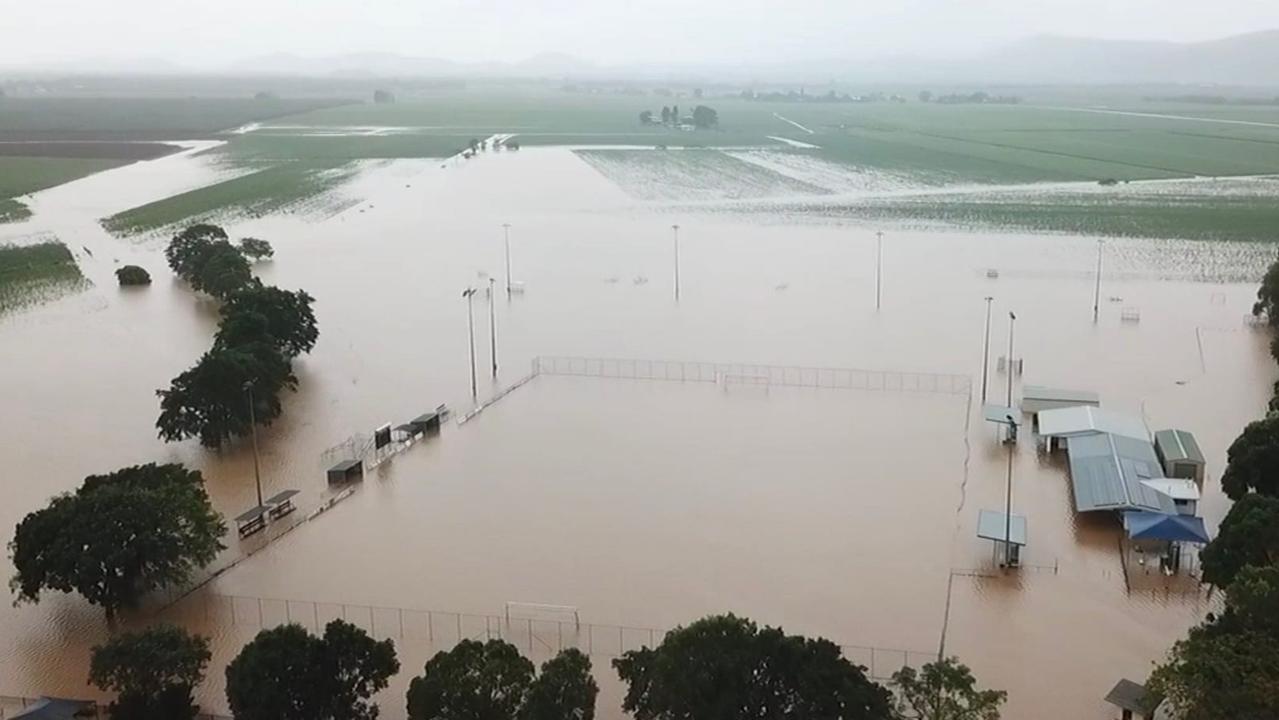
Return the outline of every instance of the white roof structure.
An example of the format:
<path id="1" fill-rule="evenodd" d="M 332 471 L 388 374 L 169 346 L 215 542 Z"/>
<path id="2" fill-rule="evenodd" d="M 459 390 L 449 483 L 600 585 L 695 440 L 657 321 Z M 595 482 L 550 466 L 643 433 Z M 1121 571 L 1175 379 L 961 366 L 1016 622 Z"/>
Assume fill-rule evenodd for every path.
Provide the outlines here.
<path id="1" fill-rule="evenodd" d="M 1193 480 L 1176 478 L 1160 478 L 1156 479 L 1141 480 L 1143 485 L 1179 501 L 1198 501 L 1201 496 L 1199 488 Z"/>
<path id="2" fill-rule="evenodd" d="M 1096 406 L 1100 405 L 1100 396 L 1094 392 L 1073 390 L 1034 385 L 1025 385 L 1022 390 L 1022 408 L 1028 412 L 1039 412 L 1044 410 L 1083 405 Z"/>
<path id="3" fill-rule="evenodd" d="M 1039 435 L 1045 437 L 1057 437 L 1068 438 L 1099 434 L 1111 434 L 1150 442 L 1151 434 L 1144 422 L 1139 418 L 1111 412 L 1092 406 L 1077 406 L 1042 411 L 1037 414 Z"/>

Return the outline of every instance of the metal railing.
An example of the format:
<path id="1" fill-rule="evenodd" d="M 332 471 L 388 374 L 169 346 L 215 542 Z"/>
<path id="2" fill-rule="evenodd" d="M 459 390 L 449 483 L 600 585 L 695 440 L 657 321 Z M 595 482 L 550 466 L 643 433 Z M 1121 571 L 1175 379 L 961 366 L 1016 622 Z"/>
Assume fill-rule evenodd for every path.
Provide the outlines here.
<path id="1" fill-rule="evenodd" d="M 373 637 L 426 646 L 435 651 L 448 650 L 463 640 L 503 639 L 531 658 L 549 657 L 571 646 L 591 656 L 612 659 L 630 651 L 656 647 L 670 631 L 651 627 L 530 618 L 508 618 L 504 615 L 468 613 L 315 601 L 207 594 L 200 609 L 204 622 L 222 622 L 262 629 L 293 623 L 319 634 L 329 622 L 340 619 L 362 628 Z M 853 644 L 839 644 L 849 661 L 865 666 L 872 677 L 885 680 L 903 666 L 917 667 L 937 659 L 936 652 Z"/>
<path id="2" fill-rule="evenodd" d="M 532 360 L 532 374 L 688 382 L 721 383 L 727 378 L 752 378 L 752 382 L 771 386 L 899 392 L 918 392 L 952 394 L 965 394 L 971 391 L 972 379 L 966 375 L 920 372 L 885 371 L 843 368 L 824 368 L 757 364 L 634 359 L 539 356 Z"/>

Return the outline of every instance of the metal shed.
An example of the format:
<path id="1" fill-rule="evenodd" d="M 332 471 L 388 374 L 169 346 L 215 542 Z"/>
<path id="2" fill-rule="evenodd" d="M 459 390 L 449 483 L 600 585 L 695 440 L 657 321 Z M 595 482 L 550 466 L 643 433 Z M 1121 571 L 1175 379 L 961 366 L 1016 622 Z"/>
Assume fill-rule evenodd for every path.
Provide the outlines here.
<path id="1" fill-rule="evenodd" d="M 1034 385 L 1025 385 L 1023 389 L 1021 406 L 1024 411 L 1030 413 L 1038 413 L 1042 411 L 1079 406 L 1091 406 L 1096 407 L 1100 405 L 1100 396 L 1094 392 L 1063 389 Z"/>
<path id="2" fill-rule="evenodd" d="M 1120 680 L 1105 697 L 1106 702 L 1119 708 L 1122 714 L 1122 720 L 1131 720 L 1135 714 L 1143 718 L 1149 718 L 1148 698 L 1146 688 L 1142 685 L 1129 680 L 1125 678 Z"/>
<path id="3" fill-rule="evenodd" d="M 1108 432 L 1071 437 L 1067 440 L 1070 474 L 1077 512 L 1140 510 L 1174 514 L 1178 511 L 1172 498 L 1147 485 L 1142 481 L 1162 478 L 1162 471 L 1152 445 L 1145 441 Z"/>
<path id="4" fill-rule="evenodd" d="M 1189 479 L 1199 483 L 1203 483 L 1206 463 L 1204 456 L 1193 435 L 1185 430 L 1168 429 L 1155 432 L 1155 448 L 1167 477 Z"/>
<path id="5" fill-rule="evenodd" d="M 1036 416 L 1038 435 L 1047 440 L 1050 449 L 1060 448 L 1065 440 L 1072 438 L 1103 434 L 1108 434 L 1136 439 L 1148 444 L 1150 440 L 1150 433 L 1143 420 L 1139 418 L 1109 411 L 1090 406 L 1078 406 L 1038 412 Z"/>

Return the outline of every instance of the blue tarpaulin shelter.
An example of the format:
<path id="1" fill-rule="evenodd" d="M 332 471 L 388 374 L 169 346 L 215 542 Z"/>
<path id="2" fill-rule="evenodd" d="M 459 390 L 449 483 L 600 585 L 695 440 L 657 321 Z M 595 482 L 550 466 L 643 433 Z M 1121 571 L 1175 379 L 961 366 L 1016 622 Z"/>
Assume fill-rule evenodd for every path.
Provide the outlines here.
<path id="1" fill-rule="evenodd" d="M 24 708 L 16 714 L 8 715 L 13 720 L 77 720 L 81 718 L 97 717 L 96 706 L 93 702 L 55 698 L 43 697 Z"/>
<path id="2" fill-rule="evenodd" d="M 1124 525 L 1130 539 L 1207 544 L 1210 539 L 1205 528 L 1202 518 L 1185 515 L 1138 511 L 1124 513 Z"/>

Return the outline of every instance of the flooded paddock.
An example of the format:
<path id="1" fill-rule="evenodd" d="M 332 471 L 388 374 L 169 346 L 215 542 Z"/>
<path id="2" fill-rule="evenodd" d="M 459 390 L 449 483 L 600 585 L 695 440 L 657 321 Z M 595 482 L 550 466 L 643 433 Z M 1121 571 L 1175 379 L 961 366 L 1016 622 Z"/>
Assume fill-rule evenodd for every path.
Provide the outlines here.
<path id="1" fill-rule="evenodd" d="M 459 414 L 471 408 L 464 288 L 495 279 L 499 377 L 489 378 L 488 300 L 474 298 L 480 400 L 528 374 L 537 355 L 659 359 L 964 375 L 973 394 L 828 389 L 541 375 L 467 422 L 382 464 L 349 499 L 269 545 L 229 538 L 219 566 L 258 551 L 166 614 L 215 637 L 215 658 L 199 697 L 207 709 L 223 713 L 222 668 L 261 625 L 342 614 L 398 640 L 404 671 L 383 698 L 384 717 L 401 718 L 405 684 L 444 638 L 421 638 L 421 611 L 502 618 L 507 601 L 575 606 L 585 624 L 626 628 L 617 649 L 707 613 L 728 610 L 860 648 L 937 652 L 958 654 L 987 686 L 1009 690 L 1006 717 L 1106 718 L 1100 699 L 1119 676 L 1138 678 L 1209 606 L 1185 578 L 1124 577 L 1114 518 L 1076 516 L 1063 461 L 1040 453 L 1027 432 L 1014 455 L 1013 509 L 1029 519 L 1025 569 L 1006 577 L 993 566 L 991 542 L 975 538 L 977 511 L 1003 508 L 1007 450 L 979 414 L 985 296 L 994 297 L 989 399 L 1002 402 L 1007 387 L 994 359 L 1006 352 L 1009 310 L 1017 312 L 1016 349 L 1027 383 L 1095 390 L 1107 408 L 1144 416 L 1151 427 L 1194 431 L 1210 463 L 1201 511 L 1214 527 L 1228 506 L 1217 485 L 1229 442 L 1264 409 L 1274 374 L 1265 336 L 1244 325 L 1269 246 L 1107 239 L 1099 319 L 1092 321 L 1096 238 L 978 234 L 841 224 L 836 220 L 634 200 L 568 149 L 535 149 L 459 162 L 398 161 L 377 165 L 341 189 L 357 205 L 320 223 L 290 215 L 226 222 L 231 235 L 268 238 L 277 258 L 255 269 L 265 282 L 314 294 L 321 335 L 315 351 L 297 362 L 300 391 L 285 398 L 285 416 L 261 433 L 264 493 L 297 488 L 302 517 L 327 497 L 323 451 L 353 435 L 448 404 Z M 93 473 L 147 461 L 181 461 L 203 470 L 216 507 L 230 518 L 253 504 L 252 458 L 247 441 L 216 452 L 155 439 L 155 393 L 207 349 L 217 306 L 174 281 L 163 264 L 163 237 L 129 243 L 109 237 L 95 221 L 163 188 L 172 166 L 200 160 L 178 155 L 101 174 L 36 196 L 35 217 L 0 234 L 53 232 L 74 251 L 95 288 L 0 320 L 0 428 L 9 468 L 1 528 Z M 0 694 L 86 696 L 88 647 L 107 636 L 102 614 L 76 598 L 50 595 L 38 606 L 0 607 Z M 143 264 L 157 279 L 145 292 L 121 292 L 110 277 L 116 261 Z M 603 686 L 599 716 L 618 718 L 621 693 L 602 648 L 593 658 Z M 506 295 L 501 224 L 510 222 L 513 276 L 524 292 Z M 548 626 L 510 638 L 545 653 L 552 641 Z M 882 306 L 876 311 L 876 230 L 883 230 Z M 680 296 L 675 301 L 673 224 L 679 224 Z M 475 618 L 458 636 L 496 632 Z M 185 167 L 180 185 L 215 170 Z"/>

